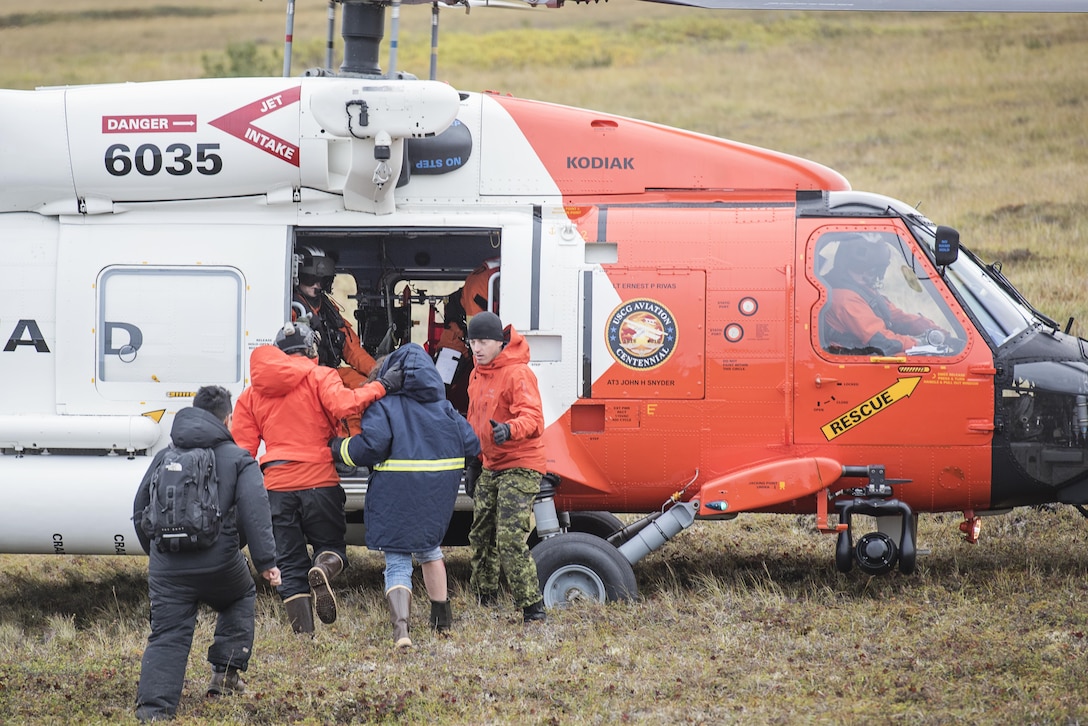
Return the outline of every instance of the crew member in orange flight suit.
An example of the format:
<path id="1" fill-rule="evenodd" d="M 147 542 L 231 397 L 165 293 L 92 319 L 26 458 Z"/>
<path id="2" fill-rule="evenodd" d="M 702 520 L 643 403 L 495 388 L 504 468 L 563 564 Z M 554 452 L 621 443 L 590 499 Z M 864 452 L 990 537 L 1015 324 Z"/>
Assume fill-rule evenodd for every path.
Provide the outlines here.
<path id="1" fill-rule="evenodd" d="M 840 241 L 835 253 L 833 269 L 824 276 L 832 288 L 829 292 L 830 298 L 821 320 L 829 346 L 853 352 L 869 349 L 868 353 L 888 356 L 898 354 L 919 344 L 917 337 L 939 327 L 926 316 L 904 312 L 876 289 L 891 259 L 891 251 L 886 243 L 871 241 L 858 234 L 851 234 Z"/>
<path id="2" fill-rule="evenodd" d="M 352 326 L 344 319 L 336 302 L 329 297 L 335 272 L 335 262 L 319 248 L 308 246 L 301 248 L 302 261 L 298 271 L 298 282 L 294 290 L 293 303 L 300 305 L 310 315 L 309 326 L 319 334 L 318 355 L 318 364 L 336 369 L 346 387 L 357 388 L 365 383 L 368 375 L 375 366 L 374 358 L 361 346 L 359 339 Z M 355 435 L 360 432 L 360 414 L 354 414 L 346 418 L 341 436 Z M 297 305 L 292 305 L 292 322 L 298 319 Z M 342 361 L 349 365 L 342 366 Z"/>

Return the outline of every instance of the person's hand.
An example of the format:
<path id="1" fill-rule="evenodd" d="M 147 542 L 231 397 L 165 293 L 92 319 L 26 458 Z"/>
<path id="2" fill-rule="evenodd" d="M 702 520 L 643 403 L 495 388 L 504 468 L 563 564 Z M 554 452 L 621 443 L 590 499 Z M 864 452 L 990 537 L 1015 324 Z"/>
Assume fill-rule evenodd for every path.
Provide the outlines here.
<path id="1" fill-rule="evenodd" d="M 465 468 L 465 487 L 466 495 L 473 499 L 477 481 L 482 471 L 482 462 L 476 457 L 467 457 Z"/>
<path id="2" fill-rule="evenodd" d="M 270 586 L 277 587 L 282 584 L 281 575 L 279 568 L 275 566 L 260 573 L 263 578 L 267 581 Z"/>
<path id="3" fill-rule="evenodd" d="M 330 447 L 332 456 L 334 463 L 339 464 L 344 464 L 341 453 L 342 445 L 345 439 L 342 437 L 333 437 L 328 442 Z"/>
<path id="4" fill-rule="evenodd" d="M 489 420 L 492 426 L 494 444 L 501 445 L 507 442 L 510 438 L 510 424 L 497 422 L 493 420 Z"/>
<path id="5" fill-rule="evenodd" d="M 378 380 L 383 385 L 386 390 L 386 394 L 391 394 L 399 390 L 403 387 L 404 379 L 404 373 L 403 368 L 399 366 L 391 366 L 384 371 Z"/>

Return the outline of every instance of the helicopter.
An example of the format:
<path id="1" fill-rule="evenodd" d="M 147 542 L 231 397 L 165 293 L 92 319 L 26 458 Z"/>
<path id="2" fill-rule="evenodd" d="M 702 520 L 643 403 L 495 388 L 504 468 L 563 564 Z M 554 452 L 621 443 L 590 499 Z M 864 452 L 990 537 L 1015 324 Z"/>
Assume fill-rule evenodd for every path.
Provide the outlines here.
<path id="1" fill-rule="evenodd" d="M 983 516 L 1030 504 L 1088 504 L 1088 343 L 1039 312 L 999 271 L 961 245 L 959 232 L 888 196 L 854 190 L 839 172 L 804 158 L 635 119 L 492 93 L 477 93 L 380 69 L 379 54 L 388 3 L 341 0 L 344 63 L 294 77 L 200 79 L 0 92 L 0 231 L 7 244 L 10 289 L 0 301 L 0 359 L 10 380 L 26 381 L 0 402 L 0 482 L 36 492 L 34 499 L 0 513 L 0 552 L 141 555 L 131 520 L 132 495 L 152 456 L 168 444 L 172 416 L 206 384 L 224 385 L 236 396 L 248 383 L 249 353 L 283 326 L 304 247 L 334 258 L 339 296 L 372 355 L 416 339 L 436 354 L 450 297 L 484 261 L 498 259 L 486 304 L 527 339 L 544 404 L 548 469 L 530 537 L 546 604 L 638 597 L 634 565 L 698 521 L 731 520 L 745 513 L 805 514 L 836 541 L 831 558 L 838 571 L 911 574 L 917 566 L 917 517 L 924 512 L 962 512 L 964 537 L 977 541 Z M 850 336 L 836 307 L 849 298 L 914 321 L 900 339 Z M 351 544 L 365 544 L 365 471 L 343 476 Z M 717 8 L 827 9 L 824 3 L 707 2 L 678 3 Z M 473 503 L 461 494 L 446 543 L 465 542 Z M 1024 2 L 960 0 L 941 9 L 974 11 L 1028 9 Z M 866 10 L 926 10 L 925 3 L 873 1 L 838 4 Z M 1082 11 L 1081 3 L 1054 1 L 1031 11 Z M 849 272 L 872 284 L 842 282 Z"/>

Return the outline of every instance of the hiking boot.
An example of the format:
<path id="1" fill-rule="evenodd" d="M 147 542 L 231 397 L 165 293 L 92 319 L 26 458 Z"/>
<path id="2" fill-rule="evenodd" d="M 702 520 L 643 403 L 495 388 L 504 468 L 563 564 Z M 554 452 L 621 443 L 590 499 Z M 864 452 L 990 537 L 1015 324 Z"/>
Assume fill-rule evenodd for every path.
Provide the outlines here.
<path id="1" fill-rule="evenodd" d="M 219 666 L 213 666 L 213 672 L 207 688 L 207 696 L 230 695 L 244 692 L 244 683 L 237 668 Z"/>
<path id="2" fill-rule="evenodd" d="M 498 596 L 496 592 L 490 591 L 481 591 L 477 593 L 477 601 L 479 605 L 486 607 L 494 606 L 498 601 Z"/>
<path id="3" fill-rule="evenodd" d="M 343 569 L 343 561 L 337 553 L 330 551 L 324 551 L 315 556 L 314 565 L 308 572 L 308 580 L 313 592 L 314 604 L 318 617 L 322 623 L 329 624 L 335 622 L 337 615 L 337 605 L 335 597 L 331 589 L 330 581 L 338 575 Z"/>
<path id="4" fill-rule="evenodd" d="M 545 621 L 547 618 L 543 602 L 542 600 L 523 608 L 523 616 L 524 623 L 541 622 Z"/>

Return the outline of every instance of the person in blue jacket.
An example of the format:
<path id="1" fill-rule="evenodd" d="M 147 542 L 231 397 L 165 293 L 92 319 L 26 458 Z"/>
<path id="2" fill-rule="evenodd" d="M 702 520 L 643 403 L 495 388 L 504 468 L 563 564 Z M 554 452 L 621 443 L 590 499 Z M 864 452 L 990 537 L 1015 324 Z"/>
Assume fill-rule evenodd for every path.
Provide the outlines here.
<path id="1" fill-rule="evenodd" d="M 411 647 L 409 628 L 413 556 L 420 564 L 425 587 L 431 602 L 430 624 L 435 631 L 444 632 L 451 628 L 452 612 L 448 596 L 446 570 L 440 545 L 451 520 L 466 459 L 480 454 L 480 443 L 471 427 L 446 398 L 444 383 L 430 357 L 419 344 L 409 343 L 388 354 L 375 368 L 379 378 L 386 369 L 400 367 L 404 373 L 403 387 L 372 404 L 363 415 L 360 434 L 331 442 L 334 460 L 353 466 L 371 467 L 364 509 L 367 548 L 385 553 L 385 591 L 393 628 L 393 637 L 397 648 Z"/>

